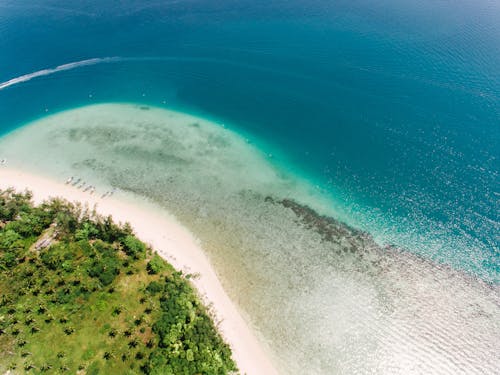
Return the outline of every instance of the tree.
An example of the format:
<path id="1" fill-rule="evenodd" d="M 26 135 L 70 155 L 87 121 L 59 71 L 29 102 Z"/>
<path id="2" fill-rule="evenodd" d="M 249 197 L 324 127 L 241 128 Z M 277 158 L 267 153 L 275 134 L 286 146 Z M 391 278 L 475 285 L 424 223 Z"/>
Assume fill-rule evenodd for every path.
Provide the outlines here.
<path id="1" fill-rule="evenodd" d="M 113 358 L 113 356 L 111 352 L 107 351 L 106 351 L 103 356 L 104 359 L 107 360 L 111 360 L 109 359 Z"/>
<path id="2" fill-rule="evenodd" d="M 32 194 L 26 191 L 23 193 L 17 193 L 12 189 L 8 189 L 0 192 L 0 220 L 5 222 L 14 220 L 15 217 L 19 215 L 20 212 L 26 211 L 31 208 L 31 202 Z"/>
<path id="3" fill-rule="evenodd" d="M 51 365 L 47 363 L 45 364 L 40 367 L 40 371 L 43 372 L 44 372 L 48 371 L 52 369 L 52 365 Z"/>
<path id="4" fill-rule="evenodd" d="M 165 263 L 156 253 L 148 263 L 147 266 L 147 270 L 149 274 L 157 274 L 161 272 L 165 269 Z"/>
<path id="5" fill-rule="evenodd" d="M 154 295 L 162 291 L 163 291 L 163 285 L 159 282 L 155 281 L 151 281 L 146 288 L 146 291 Z"/>
<path id="6" fill-rule="evenodd" d="M 126 235 L 122 242 L 123 248 L 126 254 L 134 258 L 138 259 L 145 253 L 146 247 L 143 243 L 134 236 L 132 235 Z"/>
<path id="7" fill-rule="evenodd" d="M 17 265 L 17 258 L 15 253 L 11 252 L 7 252 L 5 253 L 4 253 L 0 261 L 0 267 L 4 269 L 8 269 L 12 268 Z"/>
<path id="8" fill-rule="evenodd" d="M 21 235 L 14 230 L 12 229 L 8 229 L 0 233 L 0 247 L 3 249 L 9 249 L 13 247 L 18 241 L 22 239 Z"/>
<path id="9" fill-rule="evenodd" d="M 129 349 L 130 348 L 134 348 L 138 346 L 138 340 L 136 339 L 131 340 L 128 344 Z"/>
<path id="10" fill-rule="evenodd" d="M 144 358 L 144 354 L 140 351 L 138 351 L 135 356 L 135 359 L 140 360 L 142 360 Z"/>
<path id="11" fill-rule="evenodd" d="M 115 317 L 116 316 L 120 315 L 123 309 L 123 307 L 121 306 L 115 306 L 112 313 Z"/>
<path id="12" fill-rule="evenodd" d="M 118 332 L 116 329 L 111 329 L 108 334 L 109 337 L 113 338 L 117 336 Z"/>
<path id="13" fill-rule="evenodd" d="M 27 343 L 27 341 L 22 339 L 18 341 L 17 344 L 18 347 L 24 347 Z"/>
<path id="14" fill-rule="evenodd" d="M 78 228 L 75 232 L 75 239 L 78 241 L 87 240 L 95 238 L 99 233 L 99 232 L 95 225 L 90 221 L 86 221 L 81 224 L 81 226 L 79 230 Z"/>

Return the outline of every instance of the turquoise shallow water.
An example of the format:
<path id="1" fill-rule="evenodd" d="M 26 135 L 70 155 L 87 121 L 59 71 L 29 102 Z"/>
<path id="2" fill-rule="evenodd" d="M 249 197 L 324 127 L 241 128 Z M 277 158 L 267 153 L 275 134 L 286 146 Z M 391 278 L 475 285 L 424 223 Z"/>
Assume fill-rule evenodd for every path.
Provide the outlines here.
<path id="1" fill-rule="evenodd" d="M 273 348 L 278 364 L 289 373 L 493 373 L 499 369 L 493 353 L 498 352 L 500 255 L 499 245 L 500 55 L 500 7 L 496 1 L 273 1 L 182 1 L 159 3 L 128 0 L 112 6 L 89 0 L 84 5 L 45 0 L 40 2 L 4 1 L 0 4 L 0 135 L 0 158 L 8 157 L 10 163 L 63 178 L 75 174 L 145 196 L 172 212 L 200 238 L 229 292 L 247 318 Z M 384 250 L 358 233 L 281 200 L 289 198 L 368 233 L 381 245 L 392 244 L 404 251 Z M 6 135 L 35 119 L 42 119 L 35 126 Z M 174 118 L 187 127 L 188 137 L 173 124 Z M 82 109 L 51 118 L 46 116 L 75 108 Z M 197 115 L 194 119 L 158 107 Z M 115 103 L 100 107 L 85 107 L 97 103 Z"/>
<path id="2" fill-rule="evenodd" d="M 266 152 L 284 155 L 287 163 L 332 195 L 351 223 L 373 234 L 381 242 L 394 244 L 493 281 L 498 281 L 499 182 L 498 169 L 500 100 L 499 7 L 494 1 L 430 2 L 311 2 L 224 2 L 184 1 L 164 4 L 124 2 L 119 9 L 93 1 L 83 6 L 45 0 L 34 6 L 27 3 L 4 1 L 0 7 L 1 40 L 0 81 L 81 60 L 118 56 L 114 62 L 83 66 L 39 77 L 0 90 L 0 127 L 3 132 L 50 112 L 96 102 L 127 101 L 163 105 L 218 120 L 266 146 Z"/>
<path id="3" fill-rule="evenodd" d="M 195 234 L 214 267 L 223 285 L 278 367 L 284 374 L 385 374 L 389 373 L 412 374 L 481 374 L 498 372 L 496 354 L 499 350 L 500 296 L 498 285 L 491 285 L 446 266 L 441 266 L 396 248 L 381 248 L 368 236 L 320 213 L 332 207 L 332 201 L 308 181 L 284 168 L 277 167 L 274 159 L 237 133 L 205 119 L 146 105 L 109 103 L 82 107 L 48 116 L 11 133 L 0 140 L 0 153 L 9 160 L 9 166 L 49 176 L 61 182 L 71 175 L 97 187 L 97 195 L 114 188 L 118 199 L 123 191 L 135 193 L 141 203 L 144 198 L 167 210 Z"/>

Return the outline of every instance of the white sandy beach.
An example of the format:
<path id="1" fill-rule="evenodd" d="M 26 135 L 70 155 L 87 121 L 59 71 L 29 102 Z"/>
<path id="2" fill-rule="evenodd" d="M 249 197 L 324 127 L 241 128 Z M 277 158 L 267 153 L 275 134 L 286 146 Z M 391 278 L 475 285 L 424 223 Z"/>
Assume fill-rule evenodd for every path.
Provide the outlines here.
<path id="1" fill-rule="evenodd" d="M 79 202 L 95 208 L 100 215 L 112 215 L 116 222 L 129 222 L 140 239 L 147 243 L 176 268 L 199 276 L 191 279 L 206 303 L 210 306 L 219 324 L 219 330 L 232 349 L 234 358 L 242 374 L 277 374 L 276 370 L 260 344 L 224 290 L 214 270 L 197 241 L 188 230 L 178 223 L 175 219 L 148 202 L 137 201 L 130 195 L 118 192 L 112 197 L 100 198 L 105 191 L 97 191 L 92 195 L 73 186 L 19 170 L 6 167 L 0 167 L 0 189 L 12 187 L 19 191 L 27 189 L 32 191 L 34 202 L 38 203 L 51 197 L 60 197 L 73 202 Z"/>

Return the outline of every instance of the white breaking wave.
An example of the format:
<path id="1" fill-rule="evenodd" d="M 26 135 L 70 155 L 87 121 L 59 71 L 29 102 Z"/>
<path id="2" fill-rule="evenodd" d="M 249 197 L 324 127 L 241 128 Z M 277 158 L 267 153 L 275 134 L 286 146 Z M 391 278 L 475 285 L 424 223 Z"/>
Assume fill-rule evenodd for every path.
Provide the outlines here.
<path id="1" fill-rule="evenodd" d="M 29 81 L 37 77 L 50 75 L 58 72 L 63 71 L 69 70 L 85 66 L 93 65 L 102 63 L 106 63 L 119 61 L 122 59 L 119 57 L 106 57 L 102 58 L 94 58 L 60 65 L 54 68 L 45 69 L 13 78 L 7 81 L 0 83 L 0 91 L 8 87 L 24 82 Z"/>

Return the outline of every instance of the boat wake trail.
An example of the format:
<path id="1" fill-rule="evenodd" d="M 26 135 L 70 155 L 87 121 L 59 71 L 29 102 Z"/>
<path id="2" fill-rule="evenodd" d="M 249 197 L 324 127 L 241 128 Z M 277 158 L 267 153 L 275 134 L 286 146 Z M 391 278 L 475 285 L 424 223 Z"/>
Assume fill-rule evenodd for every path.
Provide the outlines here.
<path id="1" fill-rule="evenodd" d="M 282 74 L 291 75 L 278 70 L 264 68 L 260 66 L 244 63 L 236 62 L 229 60 L 200 57 L 168 56 L 153 56 L 131 57 L 115 56 L 113 57 L 106 57 L 94 58 L 68 63 L 52 68 L 44 69 L 16 77 L 4 82 L 0 83 L 0 91 L 6 88 L 43 76 L 51 75 L 58 72 L 70 70 L 86 66 L 102 64 L 103 63 L 132 62 L 189 62 L 206 63 L 223 64 L 237 66 L 248 69 L 274 73 L 284 75 Z M 308 79 L 309 77 L 293 75 L 296 77 Z"/>
<path id="2" fill-rule="evenodd" d="M 43 69 L 38 71 L 16 77 L 4 82 L 0 83 L 0 91 L 8 87 L 24 82 L 26 82 L 38 77 L 50 75 L 59 72 L 73 69 L 85 66 L 94 65 L 102 63 L 118 62 L 123 59 L 120 57 L 105 57 L 101 58 L 93 58 L 65 64 L 58 66 L 54 68 Z"/>

